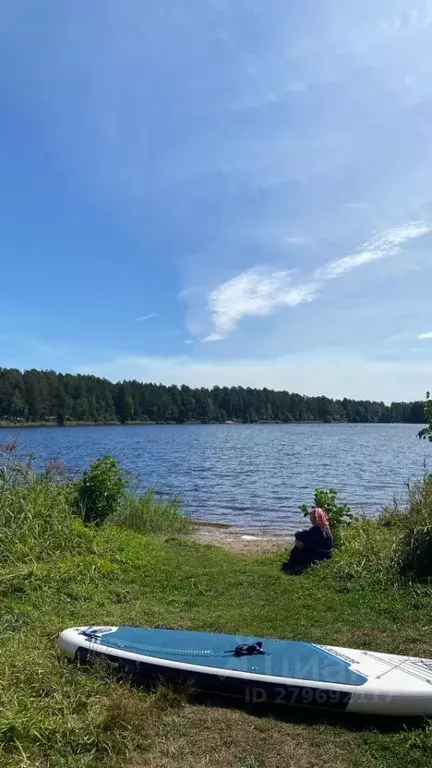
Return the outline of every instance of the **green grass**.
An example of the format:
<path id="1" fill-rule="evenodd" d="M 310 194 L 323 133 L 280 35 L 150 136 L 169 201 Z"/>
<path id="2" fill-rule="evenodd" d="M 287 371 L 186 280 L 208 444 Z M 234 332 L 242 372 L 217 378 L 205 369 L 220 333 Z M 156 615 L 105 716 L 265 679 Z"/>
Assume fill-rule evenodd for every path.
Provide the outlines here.
<path id="1" fill-rule="evenodd" d="M 293 712 L 269 713 L 266 718 L 245 710 L 174 697 L 169 691 L 143 692 L 109 677 L 103 668 L 83 669 L 56 654 L 56 634 L 64 627 L 88 623 L 168 625 L 174 627 L 284 637 L 432 656 L 430 629 L 432 621 L 430 588 L 364 588 L 361 582 L 346 582 L 335 577 L 332 567 L 319 567 L 300 577 L 285 577 L 278 569 L 278 558 L 235 555 L 220 549 L 176 538 L 161 541 L 109 526 L 86 543 L 88 552 L 57 554 L 26 565 L 5 565 L 0 572 L 1 611 L 0 618 L 0 764 L 6 766 L 151 766 L 210 765 L 257 766 L 287 764 L 295 766 L 394 766 L 420 768 L 430 765 L 432 742 L 430 731 L 420 729 L 406 731 L 400 721 L 391 726 L 358 718 L 310 717 Z"/>
<path id="2" fill-rule="evenodd" d="M 394 525 L 375 525 L 351 531 L 345 547 L 330 564 L 321 565 L 298 577 L 285 576 L 279 569 L 280 557 L 241 555 L 194 542 L 180 535 L 161 538 L 161 525 L 138 522 L 147 516 L 135 508 L 128 510 L 133 528 L 158 531 L 159 537 L 143 535 L 112 522 L 101 528 L 87 528 L 70 514 L 69 487 L 31 476 L 0 484 L 0 766 L 39 768 L 200 768 L 278 768 L 282 765 L 303 768 L 325 767 L 428 768 L 432 758 L 432 733 L 427 724 L 300 712 L 293 710 L 254 711 L 161 688 L 152 692 L 140 690 L 109 674 L 103 666 L 80 667 L 58 654 L 56 643 L 57 633 L 65 627 L 89 623 L 153 625 L 298 639 L 431 657 L 432 589 L 426 584 L 399 583 L 384 574 L 392 554 Z M 373 542 L 376 555 L 369 555 L 371 568 L 348 569 L 350 559 L 361 563 Z M 170 523 L 180 510 L 174 506 L 166 509 Z M 371 567 L 380 556 L 384 566 Z"/>

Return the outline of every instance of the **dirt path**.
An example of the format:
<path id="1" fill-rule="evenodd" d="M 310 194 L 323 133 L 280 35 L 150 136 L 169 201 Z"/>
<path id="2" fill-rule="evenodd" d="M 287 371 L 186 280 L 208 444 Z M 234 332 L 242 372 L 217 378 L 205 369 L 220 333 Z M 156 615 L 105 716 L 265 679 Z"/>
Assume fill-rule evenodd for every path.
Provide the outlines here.
<path id="1" fill-rule="evenodd" d="M 292 547 L 293 543 L 293 538 L 292 534 L 281 534 L 270 531 L 241 531 L 222 525 L 215 524 L 197 523 L 196 528 L 193 535 L 193 539 L 202 543 L 207 543 L 222 547 L 233 552 L 252 555 L 277 553 Z"/>

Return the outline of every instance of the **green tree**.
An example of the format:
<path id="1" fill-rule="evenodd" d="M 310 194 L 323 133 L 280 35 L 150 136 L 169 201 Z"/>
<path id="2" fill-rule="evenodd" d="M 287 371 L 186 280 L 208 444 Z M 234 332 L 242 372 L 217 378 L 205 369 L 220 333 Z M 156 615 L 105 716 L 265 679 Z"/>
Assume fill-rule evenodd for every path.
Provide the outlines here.
<path id="1" fill-rule="evenodd" d="M 86 397 L 82 397 L 74 401 L 72 409 L 72 419 L 75 421 L 81 421 L 83 422 L 90 421 L 89 414 L 88 402 Z"/>
<path id="2" fill-rule="evenodd" d="M 415 423 L 431 423 L 430 413 L 422 402 L 385 404 L 381 402 L 342 400 L 333 400 L 324 396 L 308 397 L 293 392 L 239 387 L 196 388 L 159 385 L 132 380 L 115 384 L 94 376 L 84 375 L 58 374 L 52 371 L 5 369 L 0 368 L 0 420 L 26 420 L 31 421 L 50 420 L 61 425 L 71 420 L 102 423 L 116 420 L 123 423 L 134 420 L 184 423 L 188 421 L 206 422 L 233 420 L 239 422 L 279 421 L 285 423 L 296 421 L 386 423 L 392 422 Z M 428 429 L 421 435 L 428 436 Z"/>
<path id="3" fill-rule="evenodd" d="M 51 415 L 50 408 L 49 395 L 46 381 L 44 377 L 44 372 L 33 369 L 24 372 L 23 376 L 29 420 L 35 422 L 49 419 Z"/>
<path id="4" fill-rule="evenodd" d="M 115 399 L 115 403 L 117 418 L 123 423 L 134 420 L 134 403 L 131 390 L 127 382 L 123 382 L 118 384 Z"/>
<path id="5" fill-rule="evenodd" d="M 24 420 L 27 418 L 28 412 L 27 404 L 25 398 L 25 393 L 19 389 L 16 389 L 13 394 L 11 400 L 10 411 L 10 415 L 12 419 L 20 419 Z"/>

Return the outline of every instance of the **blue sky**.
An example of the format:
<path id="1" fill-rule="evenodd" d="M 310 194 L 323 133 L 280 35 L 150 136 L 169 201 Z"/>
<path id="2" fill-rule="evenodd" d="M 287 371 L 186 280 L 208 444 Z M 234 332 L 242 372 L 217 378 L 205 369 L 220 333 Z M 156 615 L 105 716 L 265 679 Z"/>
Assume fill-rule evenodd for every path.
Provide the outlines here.
<path id="1" fill-rule="evenodd" d="M 335 0 L 288 3 L 284 0 L 93 1 L 7 0 L 0 5 L 0 250 L 1 256 L 0 365 L 96 373 L 115 380 L 125 378 L 209 386 L 216 384 L 265 386 L 309 393 L 384 399 L 421 398 L 432 383 L 432 2 L 426 0 Z"/>

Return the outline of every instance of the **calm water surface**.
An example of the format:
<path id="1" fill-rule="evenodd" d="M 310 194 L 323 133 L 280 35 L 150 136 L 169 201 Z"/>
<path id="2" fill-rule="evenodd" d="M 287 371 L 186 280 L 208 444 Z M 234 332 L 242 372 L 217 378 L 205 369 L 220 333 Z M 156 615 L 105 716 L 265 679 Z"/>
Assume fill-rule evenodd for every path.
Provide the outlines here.
<path id="1" fill-rule="evenodd" d="M 414 425 L 306 425 L 280 425 L 136 426 L 56 428 L 22 428 L 18 430 L 5 430 L 0 433 L 1 442 L 11 435 L 18 438 L 21 453 L 37 453 L 39 465 L 55 455 L 72 470 L 82 470 L 94 459 L 109 451 L 120 460 L 123 466 L 137 474 L 141 486 L 155 485 L 161 493 L 181 492 L 187 510 L 197 519 L 228 523 L 242 528 L 284 530 L 296 529 L 301 518 L 298 509 L 300 503 L 311 503 L 314 487 L 339 488 L 341 501 L 349 503 L 355 511 L 372 514 L 381 506 L 390 502 L 394 494 L 402 496 L 406 480 L 421 476 L 425 461 L 432 467 L 432 445 L 415 439 L 418 428 Z"/>

